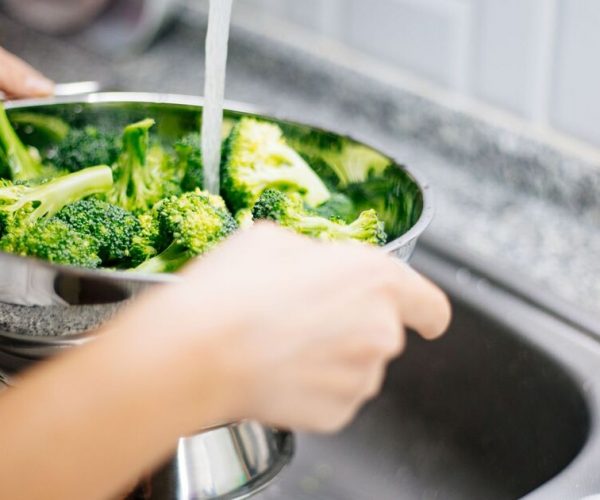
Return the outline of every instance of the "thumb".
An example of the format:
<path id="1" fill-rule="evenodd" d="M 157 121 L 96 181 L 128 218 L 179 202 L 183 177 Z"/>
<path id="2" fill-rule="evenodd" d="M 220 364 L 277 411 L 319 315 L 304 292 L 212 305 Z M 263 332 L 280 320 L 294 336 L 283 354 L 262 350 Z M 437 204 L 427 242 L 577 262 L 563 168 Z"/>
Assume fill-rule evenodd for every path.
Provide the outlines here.
<path id="1" fill-rule="evenodd" d="M 0 91 L 4 92 L 7 96 L 15 98 L 34 97 L 39 97 L 51 95 L 54 90 L 54 83 L 29 65 L 4 49 L 0 48 Z"/>

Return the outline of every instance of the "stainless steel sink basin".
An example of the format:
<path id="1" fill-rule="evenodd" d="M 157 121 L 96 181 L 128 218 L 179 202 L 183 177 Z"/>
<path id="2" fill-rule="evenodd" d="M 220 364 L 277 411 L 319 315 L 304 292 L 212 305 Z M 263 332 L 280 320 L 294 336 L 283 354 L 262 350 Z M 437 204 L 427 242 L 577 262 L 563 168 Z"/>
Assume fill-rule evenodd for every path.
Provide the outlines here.
<path id="1" fill-rule="evenodd" d="M 448 242 L 437 242 L 428 237 L 416 254 L 413 264 L 444 287 L 453 301 L 455 318 L 446 337 L 430 344 L 411 334 L 405 354 L 391 365 L 382 395 L 366 407 L 349 430 L 335 436 L 299 435 L 296 454 L 290 466 L 255 499 L 317 500 L 480 499 L 579 499 L 600 492 L 600 436 L 597 429 L 600 412 L 600 326 L 595 319 L 585 318 L 508 274 L 448 249 Z M 152 477 L 152 499 L 177 499 L 178 479 L 172 469 L 165 469 Z"/>
<path id="2" fill-rule="evenodd" d="M 285 498 L 290 500 L 501 499 L 521 498 L 576 499 L 600 491 L 600 441 L 595 430 L 600 397 L 600 347 L 590 330 L 573 326 L 577 322 L 545 311 L 543 297 L 519 298 L 509 282 L 499 283 L 445 253 L 441 256 L 431 244 L 415 256 L 415 265 L 447 289 L 454 303 L 455 319 L 446 338 L 431 344 L 411 335 L 405 355 L 391 365 L 383 394 L 369 405 L 347 432 L 331 437 L 299 435 L 296 458 L 270 489 L 258 496 L 260 500 Z"/>

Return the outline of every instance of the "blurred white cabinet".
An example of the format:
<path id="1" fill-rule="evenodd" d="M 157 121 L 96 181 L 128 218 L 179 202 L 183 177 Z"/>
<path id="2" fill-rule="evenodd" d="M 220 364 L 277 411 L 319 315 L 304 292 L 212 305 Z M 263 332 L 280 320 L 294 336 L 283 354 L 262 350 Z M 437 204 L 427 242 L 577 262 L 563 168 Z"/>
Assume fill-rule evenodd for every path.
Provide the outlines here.
<path id="1" fill-rule="evenodd" d="M 546 81 L 551 71 L 554 29 L 553 0 L 476 0 L 472 62 L 472 93 L 478 97 L 532 119 L 543 117 L 548 93 Z"/>
<path id="2" fill-rule="evenodd" d="M 467 82 L 467 68 L 469 53 L 469 31 L 471 7 L 469 3 L 461 0 L 346 0 L 344 4 L 345 8 L 345 40 L 349 45 L 455 89 L 463 89 Z"/>
<path id="3" fill-rule="evenodd" d="M 555 126 L 600 146 L 600 0 L 561 0 L 559 9 L 556 59 L 553 76 L 553 91 L 550 103 L 550 121 Z"/>
<path id="4" fill-rule="evenodd" d="M 600 63 L 600 0 L 235 0 L 248 6 L 266 11 L 304 29 L 333 39 L 401 70 L 420 75 L 446 87 L 495 105 L 539 124 L 555 128 L 600 146 Z"/>

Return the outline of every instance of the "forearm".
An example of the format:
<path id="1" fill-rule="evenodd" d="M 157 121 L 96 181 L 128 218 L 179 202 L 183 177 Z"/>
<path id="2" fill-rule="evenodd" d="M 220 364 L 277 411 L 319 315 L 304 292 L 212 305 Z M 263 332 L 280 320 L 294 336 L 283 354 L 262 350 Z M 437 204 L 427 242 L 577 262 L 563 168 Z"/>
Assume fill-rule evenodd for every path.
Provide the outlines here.
<path id="1" fill-rule="evenodd" d="M 206 374 L 206 393 L 197 395 L 205 402 L 207 412 L 203 415 L 190 406 L 198 403 L 188 396 L 184 380 L 178 377 L 178 367 L 167 362 L 178 357 L 166 355 L 166 348 L 150 331 L 147 336 L 125 332 L 112 332 L 90 345 L 38 369 L 24 378 L 18 388 L 7 391 L 0 401 L 0 498 L 58 498 L 107 498 L 132 484 L 150 468 L 157 466 L 173 449 L 180 434 L 212 423 L 219 416 L 210 414 L 213 388 L 217 386 L 210 373 L 210 356 L 203 360 Z M 197 423 L 190 422 L 190 414 L 197 418 Z"/>

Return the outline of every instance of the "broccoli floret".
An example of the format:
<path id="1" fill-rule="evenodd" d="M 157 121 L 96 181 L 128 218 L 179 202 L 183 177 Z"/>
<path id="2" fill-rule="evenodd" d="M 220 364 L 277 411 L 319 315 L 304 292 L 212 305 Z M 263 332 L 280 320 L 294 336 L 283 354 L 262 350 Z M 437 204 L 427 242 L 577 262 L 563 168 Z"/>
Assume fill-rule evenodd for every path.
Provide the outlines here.
<path id="1" fill-rule="evenodd" d="M 79 172 L 56 178 L 38 185 L 16 184 L 5 181 L 0 188 L 0 217 L 5 220 L 10 217 L 11 223 L 24 224 L 36 223 L 39 219 L 52 217 L 67 205 L 89 196 L 109 191 L 112 186 L 112 173 L 110 167 L 104 166 L 98 166 L 86 169 Z"/>
<path id="2" fill-rule="evenodd" d="M 327 241 L 336 241 L 353 240 L 382 246 L 386 241 L 386 235 L 382 224 L 374 210 L 367 210 L 361 213 L 354 222 L 347 224 L 342 221 L 329 219 L 316 215 L 306 209 L 300 196 L 294 193 L 286 194 L 269 188 L 262 195 L 253 210 L 254 219 L 270 219 L 301 234 Z"/>
<path id="3" fill-rule="evenodd" d="M 203 164 L 200 143 L 201 145 L 200 133 L 190 133 L 175 143 L 174 147 L 177 157 L 178 169 L 182 177 L 181 184 L 183 191 L 193 191 L 198 188 L 203 189 Z"/>
<path id="4" fill-rule="evenodd" d="M 21 141 L 16 133 L 9 120 L 4 108 L 0 102 L 0 161 L 3 171 L 7 172 L 12 180 L 17 181 L 23 181 L 40 178 L 44 173 L 44 169 L 37 155 L 32 153 Z"/>
<path id="5" fill-rule="evenodd" d="M 47 159 L 51 161 L 57 166 L 71 172 L 75 172 L 93 165 L 112 165 L 117 159 L 119 152 L 119 142 L 118 137 L 114 134 L 102 131 L 92 127 L 87 127 L 83 129 L 71 129 L 65 138 L 47 155 Z"/>
<path id="6" fill-rule="evenodd" d="M 76 202 L 65 207 L 55 217 L 65 222 L 82 235 L 87 235 L 95 241 L 98 248 L 98 253 L 104 265 L 117 266 L 128 258 L 134 236 L 140 232 L 141 228 L 139 221 L 133 214 L 119 207 L 97 199 L 89 199 Z"/>
<path id="7" fill-rule="evenodd" d="M 123 150 L 114 169 L 114 187 L 107 197 L 107 201 L 135 213 L 142 213 L 149 209 L 163 198 L 179 194 L 181 190 L 177 177 L 177 172 L 175 167 L 161 147 L 157 145 L 150 146 L 149 129 L 156 123 L 151 118 L 126 126 L 123 136 Z"/>
<path id="8" fill-rule="evenodd" d="M 154 245 L 150 245 L 161 253 L 137 267 L 136 271 L 153 273 L 176 271 L 192 258 L 209 250 L 219 242 L 237 229 L 237 224 L 226 208 L 222 198 L 197 190 L 179 196 L 166 199 L 154 207 L 152 214 L 158 226 L 158 234 L 154 234 Z M 148 222 L 152 234 L 153 223 Z"/>
<path id="9" fill-rule="evenodd" d="M 233 129 L 225 144 L 221 171 L 223 194 L 230 208 L 235 212 L 244 208 L 251 208 L 266 188 L 276 188 L 282 191 L 299 193 L 307 205 L 315 208 L 330 199 L 330 192 L 322 181 L 299 154 L 286 144 L 280 128 L 276 125 L 259 121 L 252 118 L 242 118 Z"/>
<path id="10" fill-rule="evenodd" d="M 159 253 L 158 249 L 165 248 L 168 244 L 161 233 L 158 220 L 154 211 L 138 215 L 138 221 L 140 229 L 133 237 L 131 247 L 129 252 L 130 258 L 130 267 L 135 267 L 157 255 Z"/>
<path id="11" fill-rule="evenodd" d="M 15 184 L 9 181 L 3 181 L 0 186 L 0 218 L 3 236 L 0 242 L 0 249 L 21 255 L 29 255 L 57 263 L 76 265 L 87 267 L 97 267 L 101 261 L 98 255 L 98 245 L 94 239 L 79 232 L 65 222 L 53 217 L 64 207 L 88 196 L 108 191 L 112 186 L 112 171 L 107 165 L 90 168 L 37 185 Z"/>
<path id="12" fill-rule="evenodd" d="M 24 256 L 31 256 L 55 263 L 94 268 L 99 266 L 101 262 L 97 252 L 98 248 L 94 239 L 78 232 L 66 223 L 56 218 L 52 218 L 35 223 L 13 227 L 0 241 L 0 250 Z"/>

